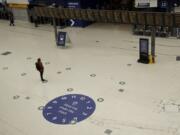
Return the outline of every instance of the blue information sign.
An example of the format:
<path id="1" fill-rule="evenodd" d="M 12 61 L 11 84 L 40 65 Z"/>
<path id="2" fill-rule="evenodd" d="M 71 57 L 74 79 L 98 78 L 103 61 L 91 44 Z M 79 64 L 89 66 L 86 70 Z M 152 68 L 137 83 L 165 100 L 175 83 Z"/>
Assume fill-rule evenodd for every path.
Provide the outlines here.
<path id="1" fill-rule="evenodd" d="M 81 8 L 80 3 L 80 1 L 70 1 L 67 3 L 67 7 L 70 8 Z"/>
<path id="2" fill-rule="evenodd" d="M 88 21 L 81 20 L 75 19 L 71 19 L 68 21 L 68 25 L 78 27 L 85 27 L 89 25 L 91 23 Z M 68 0 L 67 4 L 67 8 L 77 8 L 75 9 L 83 8 L 81 4 L 82 2 L 82 0 Z"/>
<path id="3" fill-rule="evenodd" d="M 86 119 L 87 118 L 91 115 L 92 115 L 95 110 L 96 106 L 96 105 L 93 99 L 87 96 L 78 94 L 70 94 L 68 95 L 61 96 L 59 97 L 54 99 L 48 103 L 45 107 L 43 111 L 43 115 L 46 120 L 55 124 L 62 124 L 64 125 L 76 123 Z"/>
<path id="4" fill-rule="evenodd" d="M 160 7 L 163 8 L 168 8 L 168 2 L 164 0 L 162 2 L 161 0 Z"/>

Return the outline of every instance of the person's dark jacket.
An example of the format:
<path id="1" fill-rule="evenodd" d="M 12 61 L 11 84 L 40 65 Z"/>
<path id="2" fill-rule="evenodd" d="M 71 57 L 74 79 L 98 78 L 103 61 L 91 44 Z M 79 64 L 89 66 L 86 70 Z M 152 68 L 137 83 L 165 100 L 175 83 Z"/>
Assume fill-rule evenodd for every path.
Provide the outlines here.
<path id="1" fill-rule="evenodd" d="M 14 16 L 12 12 L 9 12 L 9 19 L 12 21 L 14 21 Z"/>
<path id="2" fill-rule="evenodd" d="M 44 68 L 43 64 L 41 63 L 43 62 L 36 62 L 35 66 L 36 64 L 36 68 L 39 72 L 43 72 Z"/>

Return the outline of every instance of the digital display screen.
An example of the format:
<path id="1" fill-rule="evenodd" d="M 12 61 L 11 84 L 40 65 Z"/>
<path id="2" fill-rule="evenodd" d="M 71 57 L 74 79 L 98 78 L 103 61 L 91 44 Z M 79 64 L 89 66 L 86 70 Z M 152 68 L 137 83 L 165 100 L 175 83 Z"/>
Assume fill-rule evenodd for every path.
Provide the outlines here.
<path id="1" fill-rule="evenodd" d="M 138 62 L 148 64 L 149 62 L 149 39 L 147 38 L 140 38 L 139 43 L 139 53 L 140 57 L 138 61 Z"/>
<path id="2" fill-rule="evenodd" d="M 140 39 L 140 49 L 141 53 L 147 53 L 148 55 L 148 39 Z"/>

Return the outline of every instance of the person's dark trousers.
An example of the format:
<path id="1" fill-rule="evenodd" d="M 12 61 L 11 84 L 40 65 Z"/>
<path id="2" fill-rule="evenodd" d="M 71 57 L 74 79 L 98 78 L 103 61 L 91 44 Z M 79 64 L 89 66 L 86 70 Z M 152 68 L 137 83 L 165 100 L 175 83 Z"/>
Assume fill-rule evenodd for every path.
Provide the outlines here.
<path id="1" fill-rule="evenodd" d="M 35 25 L 33 26 L 38 27 L 38 24 L 36 20 L 34 23 Z"/>
<path id="2" fill-rule="evenodd" d="M 14 20 L 10 20 L 10 26 L 14 26 Z"/>
<path id="3" fill-rule="evenodd" d="M 34 26 L 37 27 L 38 27 L 38 20 L 36 19 L 34 19 Z"/>
<path id="4" fill-rule="evenodd" d="M 43 78 L 43 72 L 45 71 L 40 71 L 40 73 L 41 81 L 45 81 Z"/>
<path id="5" fill-rule="evenodd" d="M 10 26 L 14 26 L 14 24 L 12 23 L 10 23 Z"/>

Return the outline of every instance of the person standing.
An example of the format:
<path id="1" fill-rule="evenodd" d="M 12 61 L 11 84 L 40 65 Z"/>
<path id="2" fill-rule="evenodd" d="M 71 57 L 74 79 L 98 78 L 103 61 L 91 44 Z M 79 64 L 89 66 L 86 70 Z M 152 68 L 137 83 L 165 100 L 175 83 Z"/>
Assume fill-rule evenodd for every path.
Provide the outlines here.
<path id="1" fill-rule="evenodd" d="M 36 27 L 38 27 L 38 18 L 36 14 L 35 13 L 34 9 L 32 9 L 32 15 L 35 28 Z"/>
<path id="2" fill-rule="evenodd" d="M 35 62 L 36 68 L 40 73 L 40 77 L 42 82 L 45 82 L 48 81 L 43 78 L 44 68 L 43 63 L 42 63 L 40 58 L 38 58 L 36 64 Z"/>
<path id="3" fill-rule="evenodd" d="M 14 16 L 12 10 L 11 12 L 10 10 L 9 15 L 10 26 L 15 26 L 14 21 Z"/>

